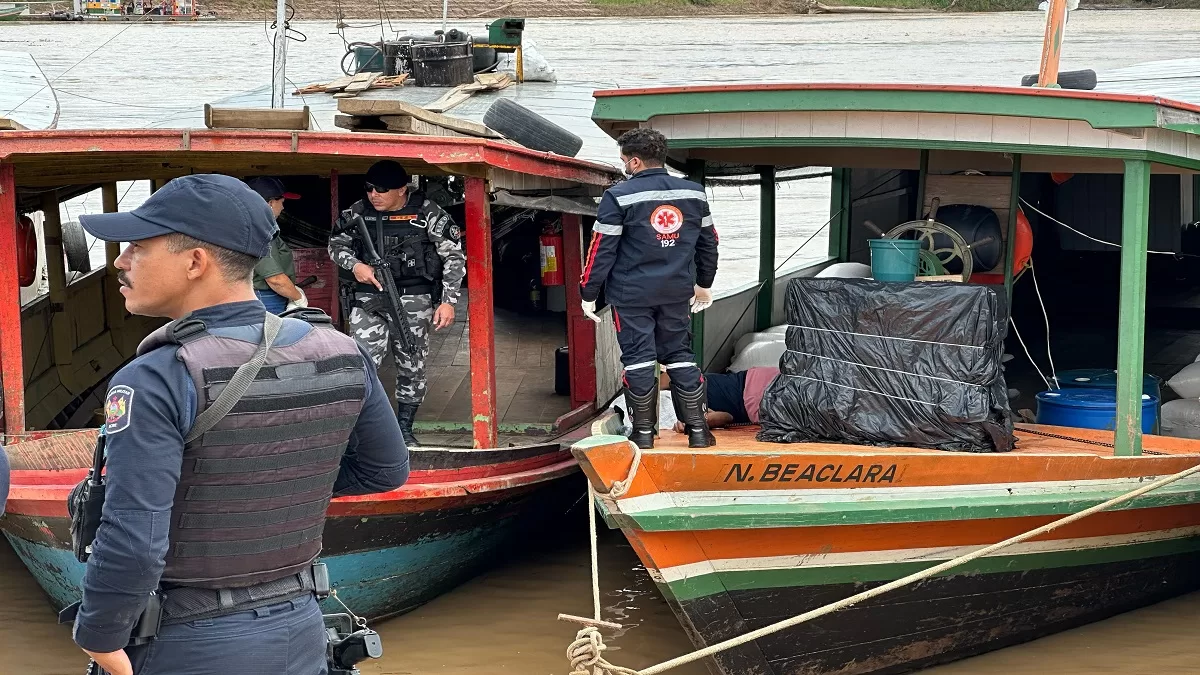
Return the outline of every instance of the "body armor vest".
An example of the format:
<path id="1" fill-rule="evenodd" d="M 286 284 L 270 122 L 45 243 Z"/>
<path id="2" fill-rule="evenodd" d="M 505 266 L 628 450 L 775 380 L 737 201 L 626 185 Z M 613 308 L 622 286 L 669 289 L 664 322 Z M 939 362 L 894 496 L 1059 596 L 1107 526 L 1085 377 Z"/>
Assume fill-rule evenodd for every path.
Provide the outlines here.
<path id="1" fill-rule="evenodd" d="M 209 431 L 185 446 L 182 469 L 172 511 L 169 548 L 162 580 L 163 584 L 217 589 L 244 587 L 280 579 L 305 570 L 320 552 L 326 511 L 350 434 L 365 401 L 365 363 L 354 340 L 329 327 L 308 327 L 298 319 L 285 319 L 280 335 L 253 383 L 234 408 Z M 247 327 L 205 329 L 200 321 L 171 323 L 145 340 L 138 353 L 171 343 L 179 344 L 177 356 L 185 365 L 196 387 L 198 414 L 214 402 L 239 366 L 248 361 L 257 347 L 257 336 Z M 297 341 L 292 338 L 308 329 Z"/>
<path id="2" fill-rule="evenodd" d="M 362 202 L 362 214 L 375 241 L 375 249 L 388 263 L 397 286 L 402 294 L 414 294 L 431 293 L 442 279 L 442 261 L 428 234 L 428 228 L 431 219 L 437 217 L 437 211 L 425 207 L 426 201 L 425 193 L 417 191 L 411 194 L 404 207 L 396 211 L 378 212 L 366 202 Z M 356 283 L 356 292 L 378 293 L 373 285 Z M 355 240 L 356 256 L 363 261 L 365 253 L 356 235 Z"/>

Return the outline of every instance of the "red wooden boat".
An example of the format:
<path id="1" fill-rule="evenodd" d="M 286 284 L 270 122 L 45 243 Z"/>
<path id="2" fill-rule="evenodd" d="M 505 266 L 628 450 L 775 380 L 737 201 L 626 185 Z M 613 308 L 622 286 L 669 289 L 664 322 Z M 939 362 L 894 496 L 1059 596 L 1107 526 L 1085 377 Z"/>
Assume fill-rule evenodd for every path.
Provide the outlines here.
<path id="1" fill-rule="evenodd" d="M 431 347 L 430 394 L 418 423 L 424 446 L 412 452 L 412 478 L 402 489 L 380 495 L 335 500 L 329 510 L 324 555 L 341 598 L 364 617 L 379 617 L 406 611 L 465 580 L 580 504 L 585 486 L 567 447 L 589 432 L 587 424 L 612 391 L 596 391 L 594 324 L 579 315 L 579 298 L 568 297 L 565 313 L 529 317 L 494 307 L 494 283 L 514 271 L 493 269 L 493 220 L 527 212 L 537 217 L 538 231 L 513 230 L 509 237 L 538 237 L 544 224 L 562 227 L 567 277 L 578 275 L 583 222 L 597 197 L 616 175 L 610 168 L 484 139 L 302 131 L 142 130 L 6 132 L 0 139 L 0 376 L 3 380 L 3 432 L 14 471 L 9 505 L 0 528 L 56 607 L 77 600 L 84 567 L 72 557 L 65 497 L 88 466 L 96 431 L 90 421 L 111 375 L 158 322 L 126 314 L 112 265 L 120 247 L 106 245 L 107 265 L 94 270 L 70 243 L 72 228 L 59 217 L 59 203 L 99 189 L 106 212 L 118 209 L 117 181 L 153 181 L 152 189 L 175 176 L 202 172 L 279 176 L 304 196 L 281 224 L 284 237 L 300 245 L 299 276 L 317 276 L 308 295 L 337 318 L 335 269 L 303 244 L 326 235 L 333 217 L 361 195 L 362 173 L 379 158 L 394 158 L 423 180 L 449 188 L 448 208 L 464 226 L 468 262 L 467 309 Z M 42 211 L 49 293 L 23 306 L 19 303 L 16 215 Z M 570 344 L 570 396 L 553 394 L 555 346 Z M 497 192 L 506 192 L 502 207 L 491 203 Z M 539 209 L 551 200 L 557 211 Z"/>

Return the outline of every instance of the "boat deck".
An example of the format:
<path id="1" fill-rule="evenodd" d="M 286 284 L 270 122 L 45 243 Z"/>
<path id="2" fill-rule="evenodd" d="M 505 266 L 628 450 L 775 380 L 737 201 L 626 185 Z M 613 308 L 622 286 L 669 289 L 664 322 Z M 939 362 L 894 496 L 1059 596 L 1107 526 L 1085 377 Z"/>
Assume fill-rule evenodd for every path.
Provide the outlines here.
<path id="1" fill-rule="evenodd" d="M 561 314 L 523 315 L 497 308 L 495 314 L 496 372 L 497 380 L 497 411 L 501 427 L 500 446 L 505 447 L 512 443 L 523 445 L 549 436 L 554 422 L 570 410 L 570 397 L 555 394 L 555 350 L 566 345 L 565 317 Z M 426 445 L 471 447 L 471 390 L 470 345 L 465 296 L 452 326 L 431 335 L 427 366 L 428 388 L 426 397 L 418 412 L 416 428 L 419 440 Z M 389 393 L 393 386 L 394 371 L 389 358 L 379 373 Z"/>
<path id="2" fill-rule="evenodd" d="M 1008 455 L 1039 455 L 1088 454 L 1102 456 L 1112 456 L 1113 431 L 1020 424 L 1016 428 L 1017 447 Z M 713 450 L 728 450 L 735 447 L 738 451 L 766 453 L 803 452 L 838 454 L 844 455 L 848 452 L 920 454 L 949 454 L 942 450 L 899 447 L 860 446 L 834 443 L 803 443 L 783 444 L 757 441 L 754 436 L 760 428 L 756 425 L 743 425 L 713 431 L 718 441 Z M 1200 442 L 1186 439 L 1146 435 L 1143 439 L 1143 455 L 1200 455 Z M 655 450 L 671 450 L 688 449 L 685 435 L 665 431 L 655 442 Z M 1056 434 L 1081 440 L 1047 437 L 1032 430 L 1047 434 Z"/>

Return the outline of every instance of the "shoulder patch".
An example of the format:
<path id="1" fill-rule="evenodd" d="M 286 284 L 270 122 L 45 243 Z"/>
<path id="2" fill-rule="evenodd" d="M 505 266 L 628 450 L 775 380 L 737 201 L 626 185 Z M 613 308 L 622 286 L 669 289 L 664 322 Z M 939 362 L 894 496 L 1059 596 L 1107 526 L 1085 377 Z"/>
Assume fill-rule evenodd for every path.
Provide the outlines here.
<path id="1" fill-rule="evenodd" d="M 447 238 L 448 238 L 456 242 L 460 241 L 463 233 L 460 227 L 455 223 L 451 222 L 447 230 Z"/>
<path id="2" fill-rule="evenodd" d="M 430 214 L 429 231 L 436 236 L 444 236 L 447 224 L 450 220 L 448 214 L 442 213 Z"/>
<path id="3" fill-rule="evenodd" d="M 133 398 L 135 392 L 133 388 L 123 385 L 118 385 L 109 390 L 105 405 L 105 434 L 113 434 L 122 431 L 129 426 L 131 419 Z"/>

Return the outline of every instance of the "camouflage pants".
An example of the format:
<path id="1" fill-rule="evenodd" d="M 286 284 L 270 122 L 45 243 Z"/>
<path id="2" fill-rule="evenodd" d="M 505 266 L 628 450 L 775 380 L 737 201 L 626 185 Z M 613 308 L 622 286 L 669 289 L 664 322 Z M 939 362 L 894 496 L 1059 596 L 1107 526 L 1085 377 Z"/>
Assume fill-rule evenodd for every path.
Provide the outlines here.
<path id="1" fill-rule="evenodd" d="M 387 299 L 381 294 L 370 294 L 360 293 L 355 295 L 355 302 L 350 314 L 350 334 L 365 347 L 377 367 L 381 366 L 390 344 L 396 367 L 396 399 L 398 403 L 421 404 L 427 391 L 426 364 L 433 313 L 432 300 L 429 294 L 400 296 L 410 337 L 417 354 L 408 354 L 404 352 L 401 341 L 397 338 L 387 307 Z"/>

